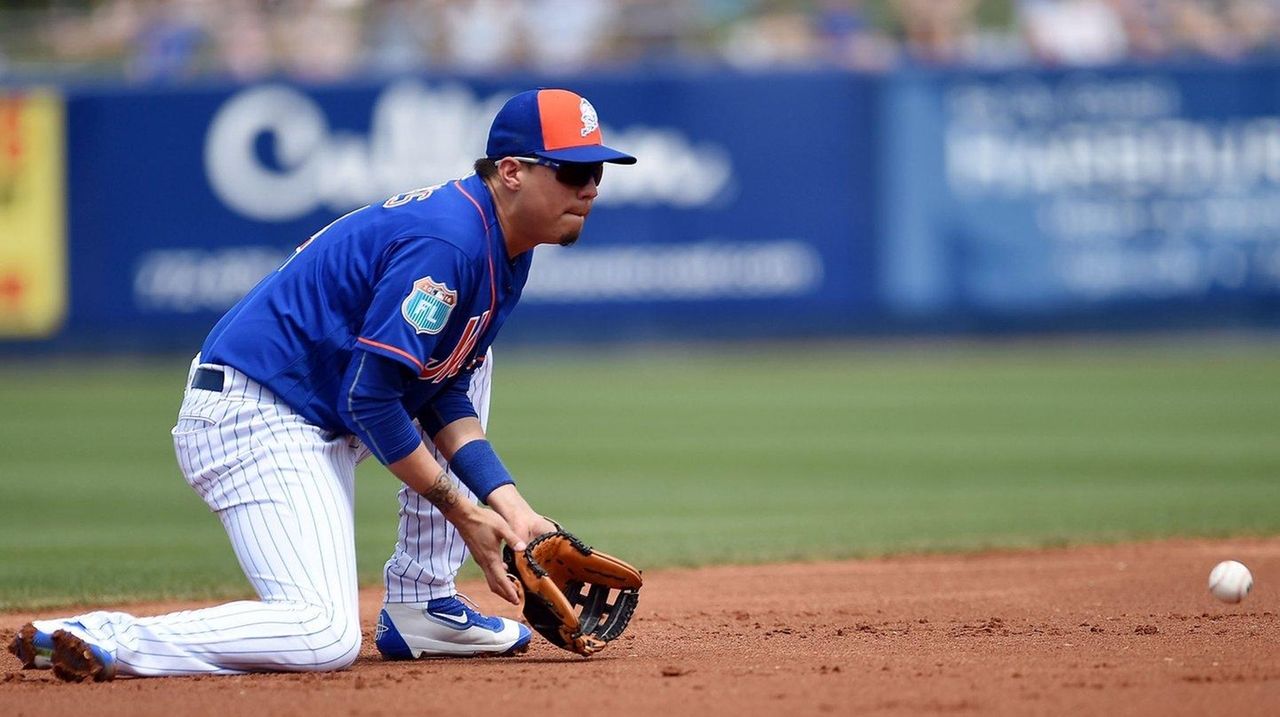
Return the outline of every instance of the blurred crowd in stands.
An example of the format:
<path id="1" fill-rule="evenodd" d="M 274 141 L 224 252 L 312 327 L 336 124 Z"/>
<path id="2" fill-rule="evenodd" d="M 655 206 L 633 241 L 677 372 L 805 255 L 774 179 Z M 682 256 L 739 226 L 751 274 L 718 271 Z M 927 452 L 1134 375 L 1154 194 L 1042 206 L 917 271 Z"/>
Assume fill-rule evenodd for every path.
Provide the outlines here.
<path id="1" fill-rule="evenodd" d="M 485 72 L 517 68 L 568 72 L 663 64 L 726 66 L 746 69 L 832 67 L 877 71 L 906 65 L 1007 67 L 1026 64 L 1075 66 L 1206 58 L 1226 62 L 1280 56 L 1280 0 L 79 0 L 9 0 L 0 6 L 0 77 L 122 78 L 136 82 L 180 82 L 204 78 L 245 80 L 279 75 L 311 80 L 424 71 Z"/>

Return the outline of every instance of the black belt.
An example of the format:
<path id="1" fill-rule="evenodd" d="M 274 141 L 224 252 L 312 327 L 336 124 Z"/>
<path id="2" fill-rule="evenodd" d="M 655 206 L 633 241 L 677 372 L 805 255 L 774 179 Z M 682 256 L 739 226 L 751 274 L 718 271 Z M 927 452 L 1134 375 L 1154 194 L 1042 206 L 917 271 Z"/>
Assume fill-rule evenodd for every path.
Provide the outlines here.
<path id="1" fill-rule="evenodd" d="M 224 374 L 221 369 L 217 369 L 200 367 L 196 369 L 191 385 L 192 388 L 217 392 L 221 392 L 224 385 Z"/>

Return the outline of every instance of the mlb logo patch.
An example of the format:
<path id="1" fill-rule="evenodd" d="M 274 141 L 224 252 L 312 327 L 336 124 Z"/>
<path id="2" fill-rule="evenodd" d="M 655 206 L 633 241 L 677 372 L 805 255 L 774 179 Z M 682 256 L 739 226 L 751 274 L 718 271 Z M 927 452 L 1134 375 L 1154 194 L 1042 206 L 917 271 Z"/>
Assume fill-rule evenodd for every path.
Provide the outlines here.
<path id="1" fill-rule="evenodd" d="M 436 282 L 429 276 L 415 281 L 411 292 L 402 304 L 402 316 L 418 333 L 437 334 L 443 330 L 453 309 L 457 303 L 457 292 L 449 289 L 445 284 Z"/>

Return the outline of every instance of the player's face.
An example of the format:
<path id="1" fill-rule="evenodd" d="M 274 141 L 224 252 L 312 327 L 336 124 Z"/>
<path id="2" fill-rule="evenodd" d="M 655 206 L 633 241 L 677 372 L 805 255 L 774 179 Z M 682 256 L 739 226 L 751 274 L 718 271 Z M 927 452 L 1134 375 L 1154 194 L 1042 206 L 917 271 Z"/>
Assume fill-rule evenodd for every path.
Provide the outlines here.
<path id="1" fill-rule="evenodd" d="M 521 194 L 527 199 L 528 220 L 532 226 L 545 228 L 545 234 L 540 243 L 555 243 L 566 246 L 576 243 L 598 192 L 598 186 L 603 170 L 601 164 L 537 164 L 522 161 L 525 179 Z"/>

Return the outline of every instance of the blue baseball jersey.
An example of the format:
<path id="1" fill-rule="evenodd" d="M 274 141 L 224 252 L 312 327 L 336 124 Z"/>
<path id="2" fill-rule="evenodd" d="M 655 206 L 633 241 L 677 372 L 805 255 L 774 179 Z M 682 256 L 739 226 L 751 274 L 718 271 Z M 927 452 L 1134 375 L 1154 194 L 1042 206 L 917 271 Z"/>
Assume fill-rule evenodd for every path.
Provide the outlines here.
<path id="1" fill-rule="evenodd" d="M 442 396 L 465 397 L 466 383 L 520 297 L 532 260 L 532 250 L 510 260 L 489 190 L 479 176 L 469 177 L 403 194 L 347 214 L 315 234 L 272 274 L 266 277 L 219 321 L 202 346 L 202 362 L 233 366 L 265 386 L 312 423 L 339 434 L 354 432 L 342 421 L 339 403 L 344 374 L 359 351 L 374 353 L 403 365 L 417 377 L 399 398 L 409 415 L 417 415 Z"/>

